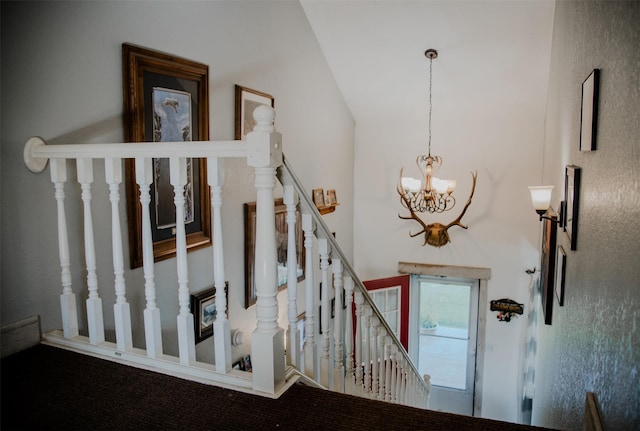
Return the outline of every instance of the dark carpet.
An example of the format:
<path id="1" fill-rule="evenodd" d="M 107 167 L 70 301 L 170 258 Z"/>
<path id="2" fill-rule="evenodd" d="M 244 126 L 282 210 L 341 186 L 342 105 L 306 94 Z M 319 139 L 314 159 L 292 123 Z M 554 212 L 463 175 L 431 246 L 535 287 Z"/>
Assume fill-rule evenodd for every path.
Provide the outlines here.
<path id="1" fill-rule="evenodd" d="M 535 428 L 502 422 L 417 409 L 345 395 L 297 384 L 276 400 L 197 383 L 119 364 L 45 345 L 39 345 L 1 360 L 1 430 L 281 430 L 530 430 Z"/>

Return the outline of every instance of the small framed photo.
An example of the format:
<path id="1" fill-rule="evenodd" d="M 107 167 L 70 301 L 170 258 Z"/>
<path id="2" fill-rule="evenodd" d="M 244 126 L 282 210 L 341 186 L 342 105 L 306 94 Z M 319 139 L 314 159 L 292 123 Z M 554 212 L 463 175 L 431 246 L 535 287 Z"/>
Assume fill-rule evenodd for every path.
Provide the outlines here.
<path id="1" fill-rule="evenodd" d="M 324 189 L 313 189 L 312 194 L 314 203 L 317 208 L 322 208 L 326 206 L 328 206 L 327 205 L 324 198 Z"/>
<path id="2" fill-rule="evenodd" d="M 274 107 L 274 97 L 268 94 L 255 90 L 237 85 L 235 85 L 235 140 L 246 140 L 246 135 L 252 131 L 255 125 L 255 121 L 253 117 L 253 112 L 258 106 L 263 105 Z"/>
<path id="3" fill-rule="evenodd" d="M 567 165 L 565 172 L 565 200 L 564 229 L 570 241 L 570 250 L 577 250 L 577 239 L 578 217 L 581 173 L 581 168 L 573 165 Z"/>
<path id="4" fill-rule="evenodd" d="M 552 321 L 553 302 L 554 292 L 556 254 L 556 236 L 558 215 L 550 208 L 545 215 L 548 217 L 543 220 L 543 232 L 541 256 L 541 267 L 540 281 L 542 308 L 545 325 L 551 325 Z"/>
<path id="5" fill-rule="evenodd" d="M 330 206 L 334 206 L 337 205 L 337 200 L 336 193 L 335 189 L 331 189 L 327 191 L 327 199 L 326 204 Z"/>
<path id="6" fill-rule="evenodd" d="M 594 69 L 582 84 L 581 115 L 580 144 L 580 151 L 591 151 L 596 149 L 596 139 L 597 123 L 598 103 L 599 69 Z"/>
<path id="7" fill-rule="evenodd" d="M 194 322 L 195 340 L 196 344 L 212 336 L 213 334 L 213 324 L 217 315 L 216 302 L 216 287 L 211 287 L 192 294 L 191 293 L 190 300 L 191 313 L 194 315 Z M 227 299 L 227 311 L 228 309 L 228 281 L 225 284 L 225 295 Z"/>
<path id="8" fill-rule="evenodd" d="M 557 299 L 560 306 L 564 306 L 564 298 L 565 276 L 566 254 L 563 247 L 559 245 L 557 249 L 556 260 L 556 265 L 555 269 L 556 273 L 555 282 L 555 290 Z"/>

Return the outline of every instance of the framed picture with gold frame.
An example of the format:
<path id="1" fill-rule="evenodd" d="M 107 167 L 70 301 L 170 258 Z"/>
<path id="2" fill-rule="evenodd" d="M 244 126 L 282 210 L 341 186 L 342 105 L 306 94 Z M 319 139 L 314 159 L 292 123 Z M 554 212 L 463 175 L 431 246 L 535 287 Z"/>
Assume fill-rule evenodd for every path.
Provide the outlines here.
<path id="1" fill-rule="evenodd" d="M 274 97 L 268 94 L 235 84 L 235 140 L 241 140 L 246 139 L 246 135 L 252 131 L 255 125 L 255 121 L 253 118 L 253 112 L 258 106 L 263 105 L 274 107 L 275 105 Z"/>
<path id="2" fill-rule="evenodd" d="M 125 139 L 129 142 L 168 142 L 205 141 L 209 139 L 208 79 L 208 66 L 172 55 L 124 43 L 122 47 Z M 170 184 L 168 159 L 154 159 L 150 206 L 154 262 L 174 257 L 176 253 L 175 227 L 176 223 L 173 188 Z M 187 161 L 188 180 L 185 189 L 185 223 L 187 235 L 187 249 L 190 251 L 211 245 L 210 202 L 206 171 L 206 160 L 194 158 Z M 127 204 L 130 258 L 131 269 L 142 266 L 142 210 L 139 191 L 135 175 L 135 160 L 125 159 L 125 188 Z"/>

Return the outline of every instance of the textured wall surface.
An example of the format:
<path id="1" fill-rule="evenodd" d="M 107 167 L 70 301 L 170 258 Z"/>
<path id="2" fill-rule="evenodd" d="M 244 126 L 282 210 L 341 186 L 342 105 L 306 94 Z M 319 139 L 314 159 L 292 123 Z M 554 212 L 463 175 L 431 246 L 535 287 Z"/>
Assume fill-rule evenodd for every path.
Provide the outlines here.
<path id="1" fill-rule="evenodd" d="M 580 195 L 577 250 L 571 251 L 566 234 L 559 232 L 558 243 L 567 251 L 565 305 L 561 308 L 555 300 L 552 326 L 540 326 L 538 365 L 533 415 L 535 424 L 564 429 L 581 429 L 586 391 L 596 392 L 607 429 L 638 429 L 640 425 L 640 63 L 640 2 L 568 2 L 560 1 L 556 5 L 546 120 L 544 175 L 545 183 L 555 184 L 553 207 L 564 197 L 563 182 L 565 164 L 573 164 L 582 168 L 582 189 Z M 581 84 L 595 68 L 601 69 L 597 151 L 579 152 Z"/>

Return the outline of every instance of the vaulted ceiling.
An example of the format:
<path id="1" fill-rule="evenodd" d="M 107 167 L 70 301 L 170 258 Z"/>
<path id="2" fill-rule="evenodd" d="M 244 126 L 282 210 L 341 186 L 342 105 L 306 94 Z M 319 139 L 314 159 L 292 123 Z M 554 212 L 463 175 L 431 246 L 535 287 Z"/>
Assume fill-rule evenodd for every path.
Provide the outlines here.
<path id="1" fill-rule="evenodd" d="M 464 101 L 464 91 L 471 89 L 485 89 L 489 98 L 492 86 L 509 85 L 511 80 L 531 80 L 532 84 L 540 82 L 540 73 L 548 72 L 550 45 L 554 8 L 554 2 L 549 0 L 460 1 L 456 0 L 387 0 L 300 0 L 303 8 L 356 123 L 362 119 L 401 116 L 406 109 L 425 108 L 428 86 L 428 61 L 423 54 L 427 48 L 438 49 L 439 57 L 433 64 L 434 73 L 433 96 L 435 106 L 445 100 Z"/>

